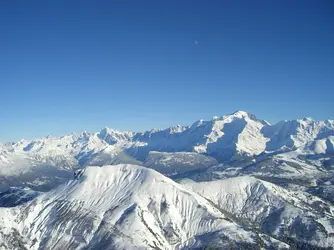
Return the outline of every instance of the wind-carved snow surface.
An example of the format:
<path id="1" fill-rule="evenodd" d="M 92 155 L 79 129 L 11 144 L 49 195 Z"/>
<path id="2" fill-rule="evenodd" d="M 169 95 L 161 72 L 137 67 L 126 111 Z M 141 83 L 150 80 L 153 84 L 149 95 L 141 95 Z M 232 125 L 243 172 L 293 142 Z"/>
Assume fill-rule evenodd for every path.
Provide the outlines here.
<path id="1" fill-rule="evenodd" d="M 0 249 L 60 249 L 122 249 L 141 248 L 180 249 L 225 246 L 234 249 L 256 249 L 283 248 L 289 246 L 293 249 L 310 249 L 318 247 L 332 247 L 334 237 L 334 120 L 316 121 L 309 118 L 282 122 L 272 125 L 244 111 L 238 111 L 230 115 L 216 116 L 210 121 L 200 120 L 189 126 L 173 126 L 164 130 L 154 129 L 144 132 L 122 132 L 107 128 L 95 133 L 70 134 L 59 138 L 50 136 L 30 141 L 22 140 L 16 143 L 0 143 Z"/>
<path id="2" fill-rule="evenodd" d="M 115 165 L 117 166 L 93 167 L 86 168 L 83 174 L 78 180 L 74 180 L 51 191 L 22 206 L 8 209 L 0 209 L 0 221 L 7 222 L 2 225 L 3 239 L 7 248 L 16 240 L 20 244 L 30 249 L 136 249 L 141 248 L 178 249 L 187 249 L 195 247 L 208 246 L 208 237 L 212 246 L 241 248 L 247 246 L 255 246 L 260 243 L 266 245 L 264 239 L 278 248 L 286 248 L 287 246 L 267 236 L 254 233 L 246 230 L 234 223 L 218 209 L 204 198 L 174 182 L 170 179 L 150 169 L 132 165 Z M 10 231 L 15 229 L 17 233 L 16 238 L 11 237 Z"/>

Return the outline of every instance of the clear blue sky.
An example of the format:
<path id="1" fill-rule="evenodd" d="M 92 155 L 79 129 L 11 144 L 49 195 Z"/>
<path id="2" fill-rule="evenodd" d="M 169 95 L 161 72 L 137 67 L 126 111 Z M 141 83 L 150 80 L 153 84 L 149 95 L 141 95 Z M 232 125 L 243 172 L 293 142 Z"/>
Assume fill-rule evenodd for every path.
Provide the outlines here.
<path id="1" fill-rule="evenodd" d="M 116 129 L 139 131 L 155 127 L 166 127 L 173 124 L 188 124 L 201 118 L 205 119 L 239 110 L 247 111 L 272 122 L 309 116 L 315 119 L 334 119 L 334 0 L 296 1 L 285 0 L 275 1 L 196 1 L 192 0 L 172 1 L 126 1 L 20 1 L 0 1 L 0 141 L 17 140 L 23 138 L 32 139 L 50 134 L 58 136 L 74 131 L 96 131 L 107 125 Z"/>

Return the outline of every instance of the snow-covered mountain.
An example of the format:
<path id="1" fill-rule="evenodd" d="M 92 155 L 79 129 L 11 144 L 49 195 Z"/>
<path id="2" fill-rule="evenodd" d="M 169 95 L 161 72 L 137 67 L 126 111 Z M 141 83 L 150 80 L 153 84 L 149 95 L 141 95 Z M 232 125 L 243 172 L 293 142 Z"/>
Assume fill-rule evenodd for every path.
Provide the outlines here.
<path id="1" fill-rule="evenodd" d="M 286 249 L 287 245 L 268 236 L 247 230 L 235 223 L 227 216 L 203 197 L 187 189 L 155 171 L 142 167 L 131 165 L 115 165 L 117 166 L 89 167 L 76 179 L 23 205 L 13 208 L 0 208 L 1 233 L 0 239 L 6 249 L 17 249 L 17 246 L 32 249 L 164 249 L 184 249 L 206 247 L 231 247 L 235 249 L 260 245 L 264 247 L 269 246 Z"/>
<path id="2" fill-rule="evenodd" d="M 156 130 L 149 131 L 142 134 L 135 134 L 134 139 L 135 143 L 127 151 L 131 154 L 140 159 L 145 158 L 150 151 L 175 152 L 194 152 L 208 155 L 214 157 L 220 161 L 225 161 L 239 155 L 254 155 L 259 154 L 264 151 L 266 147 L 266 143 L 269 139 L 264 137 L 260 130 L 269 124 L 264 121 L 257 120 L 254 116 L 242 111 L 238 111 L 230 115 L 219 117 L 215 117 L 210 121 L 206 121 L 200 120 L 187 127 L 173 127 L 163 130 L 156 131 Z"/>
<path id="3" fill-rule="evenodd" d="M 106 128 L 97 133 L 84 132 L 78 135 L 72 134 L 58 138 L 49 136 L 31 141 L 22 140 L 15 143 L 5 143 L 0 145 L 0 178 L 6 177 L 2 184 L 4 190 L 8 185 L 14 175 L 18 185 L 30 183 L 31 187 L 37 187 L 41 186 L 43 190 L 57 185 L 65 178 L 72 175 L 73 170 L 89 165 L 101 165 L 121 163 L 130 163 L 148 166 L 159 165 L 158 170 L 164 173 L 175 174 L 212 165 L 212 163 L 206 164 L 199 164 L 195 158 L 201 159 L 201 162 L 213 162 L 212 158 L 219 162 L 228 162 L 248 158 L 253 159 L 260 155 L 300 149 L 310 154 L 333 154 L 334 121 L 330 120 L 317 122 L 309 118 L 301 120 L 285 121 L 272 125 L 265 121 L 256 119 L 254 115 L 242 111 L 238 111 L 232 114 L 219 117 L 215 117 L 209 121 L 200 120 L 189 126 L 173 126 L 164 130 L 152 130 L 141 133 L 127 132 L 122 132 Z M 39 178 L 36 172 L 56 172 L 47 178 L 48 185 L 43 186 L 44 180 Z M 178 153 L 161 161 L 163 155 L 158 153 Z M 184 162 L 182 170 L 179 165 L 180 161 Z M 187 152 L 193 154 L 179 154 L 179 152 Z M 184 161 L 180 158 L 185 157 Z M 191 156 L 193 160 L 189 160 Z"/>
<path id="4" fill-rule="evenodd" d="M 232 114 L 213 118 L 208 121 L 200 120 L 189 126 L 173 126 L 163 130 L 155 129 L 144 132 L 122 132 L 107 128 L 95 133 L 70 134 L 59 138 L 50 136 L 30 141 L 22 140 L 18 142 L 0 144 L 0 249 L 57 249 L 64 245 L 69 249 L 119 249 L 138 248 L 183 249 L 207 247 L 229 246 L 233 249 L 330 249 L 334 242 L 334 120 L 316 121 L 309 118 L 282 122 L 272 125 L 246 112 L 238 111 Z"/>
<path id="5" fill-rule="evenodd" d="M 278 186 L 272 183 L 248 176 L 243 176 L 226 179 L 207 182 L 196 182 L 183 180 L 184 186 L 198 193 L 212 202 L 222 210 L 227 212 L 246 225 L 251 225 L 261 231 L 284 241 L 290 241 L 292 238 L 307 242 L 324 247 L 329 247 L 334 245 L 334 237 L 327 237 L 334 234 L 334 208 L 331 203 L 315 196 L 311 196 L 305 192 L 297 191 L 292 191 Z"/>

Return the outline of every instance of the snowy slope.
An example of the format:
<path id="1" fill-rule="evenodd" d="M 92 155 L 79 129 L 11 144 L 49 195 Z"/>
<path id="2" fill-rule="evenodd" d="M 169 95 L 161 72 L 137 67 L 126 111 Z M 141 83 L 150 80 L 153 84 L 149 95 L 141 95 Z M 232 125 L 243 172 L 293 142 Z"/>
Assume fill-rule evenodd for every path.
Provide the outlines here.
<path id="1" fill-rule="evenodd" d="M 50 189 L 66 181 L 73 176 L 73 169 L 78 166 L 77 160 L 70 155 L 38 154 L 28 154 L 24 152 L 18 152 L 2 151 L 0 154 L 3 156 L 0 160 L 0 192 L 7 190 L 10 187 L 25 187 L 27 186 L 41 191 Z"/>
<path id="2" fill-rule="evenodd" d="M 186 249 L 194 247 L 208 246 L 208 239 L 212 246 L 239 248 L 254 245 L 271 245 L 277 248 L 287 246 L 265 235 L 260 235 L 246 230 L 234 223 L 223 213 L 204 198 L 150 169 L 132 165 L 115 165 L 117 166 L 89 167 L 76 179 L 40 196 L 31 202 L 14 208 L 0 208 L 1 238 L 6 249 L 15 249 L 15 246 L 24 246 L 30 249 L 101 249 L 150 249 L 154 248 L 165 249 Z"/>
<path id="3" fill-rule="evenodd" d="M 285 241 L 289 238 L 293 238 L 297 241 L 304 241 L 314 245 L 328 247 L 334 245 L 334 206 L 316 197 L 311 197 L 307 194 L 302 192 L 293 192 L 270 183 L 248 176 L 238 177 L 208 182 L 195 182 L 187 180 L 182 181 L 184 186 L 198 193 L 211 201 L 221 209 L 230 213 L 246 225 L 251 224 L 263 232 L 270 234 L 281 240 Z"/>

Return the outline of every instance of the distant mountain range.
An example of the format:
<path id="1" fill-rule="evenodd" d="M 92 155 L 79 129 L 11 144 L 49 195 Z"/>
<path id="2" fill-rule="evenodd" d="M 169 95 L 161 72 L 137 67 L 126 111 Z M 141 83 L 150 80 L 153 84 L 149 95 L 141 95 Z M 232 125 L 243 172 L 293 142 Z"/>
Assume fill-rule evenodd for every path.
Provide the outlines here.
<path id="1" fill-rule="evenodd" d="M 34 140 L 0 144 L 0 249 L 111 249 L 181 249 L 215 247 L 238 249 L 328 249 L 334 245 L 334 120 L 316 121 L 309 118 L 299 120 L 285 121 L 272 125 L 244 111 L 238 111 L 233 114 L 217 117 L 209 121 L 198 120 L 189 126 L 174 126 L 161 130 L 155 129 L 141 133 L 122 132 L 107 128 L 95 133 L 72 134 L 61 137 L 47 137 Z"/>

